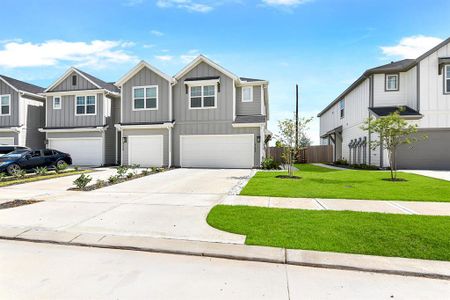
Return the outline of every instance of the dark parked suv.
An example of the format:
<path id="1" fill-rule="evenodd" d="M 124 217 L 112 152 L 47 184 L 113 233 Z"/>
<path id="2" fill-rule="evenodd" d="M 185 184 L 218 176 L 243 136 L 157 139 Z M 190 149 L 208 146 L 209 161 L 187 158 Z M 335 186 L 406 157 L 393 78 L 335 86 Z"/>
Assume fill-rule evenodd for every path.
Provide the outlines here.
<path id="1" fill-rule="evenodd" d="M 55 150 L 49 149 L 35 150 L 19 149 L 0 157 L 0 172 L 6 172 L 11 175 L 18 171 L 22 169 L 27 170 L 31 170 L 37 167 L 44 167 L 53 168 L 57 166 L 65 163 L 69 165 L 72 165 L 72 160 L 69 154 L 65 153 Z"/>
<path id="2" fill-rule="evenodd" d="M 11 145 L 0 145 L 0 157 L 4 155 L 14 151 L 17 150 L 29 150 L 29 148 L 21 146 Z"/>

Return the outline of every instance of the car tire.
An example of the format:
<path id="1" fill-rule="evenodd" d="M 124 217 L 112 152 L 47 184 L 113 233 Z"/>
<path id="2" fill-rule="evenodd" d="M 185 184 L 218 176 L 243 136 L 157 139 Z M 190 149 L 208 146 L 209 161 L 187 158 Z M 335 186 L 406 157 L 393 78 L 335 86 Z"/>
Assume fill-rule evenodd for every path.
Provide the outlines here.
<path id="1" fill-rule="evenodd" d="M 65 161 L 60 159 L 61 160 L 58 160 L 55 164 L 55 168 L 63 164 L 67 164 Z"/>
<path id="2" fill-rule="evenodd" d="M 12 164 L 8 166 L 6 170 L 9 175 L 14 176 L 15 173 L 21 170 L 20 166 L 16 164 Z"/>

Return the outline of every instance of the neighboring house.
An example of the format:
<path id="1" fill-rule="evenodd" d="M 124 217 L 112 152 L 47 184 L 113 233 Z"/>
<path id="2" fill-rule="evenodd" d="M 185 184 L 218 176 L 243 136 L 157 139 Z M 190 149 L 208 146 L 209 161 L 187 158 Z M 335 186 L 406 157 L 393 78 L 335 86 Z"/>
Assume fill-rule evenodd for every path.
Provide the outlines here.
<path id="1" fill-rule="evenodd" d="M 111 83 L 108 83 L 75 68 L 71 68 L 54 83 L 44 91 L 46 98 L 46 111 L 45 126 L 39 130 L 46 134 L 46 142 L 47 148 L 55 149 L 71 154 L 74 165 L 112 165 L 118 163 L 118 142 L 114 125 L 120 117 L 120 90 Z"/>
<path id="2" fill-rule="evenodd" d="M 450 169 L 450 38 L 416 59 L 408 59 L 392 63 L 368 70 L 328 106 L 317 115 L 320 119 L 321 144 L 330 144 L 334 146 L 334 160 L 345 159 L 353 164 L 369 164 L 384 167 L 389 166 L 386 149 L 370 150 L 369 141 L 378 138 L 373 134 L 369 134 L 361 129 L 364 121 L 370 116 L 377 118 L 385 116 L 401 107 L 406 109 L 400 114 L 406 119 L 419 125 L 419 136 L 429 136 L 427 140 L 422 140 L 410 146 L 402 146 L 397 153 L 398 168 L 429 169 Z"/>
<path id="3" fill-rule="evenodd" d="M 44 90 L 43 88 L 15 79 L 6 76 L 0 75 L 0 144 L 26 146 L 32 148 L 44 148 L 44 135 L 38 131 L 38 128 L 43 126 L 45 117 L 44 110 L 44 96 L 40 95 Z"/>
<path id="4" fill-rule="evenodd" d="M 238 77 L 204 56 L 200 55 L 174 77 L 168 76 L 145 62 L 140 63 L 115 84 L 121 89 L 121 119 L 116 125 L 120 139 L 121 161 L 124 165 L 193 167 L 242 168 L 259 167 L 264 155 L 268 133 L 267 129 L 268 111 L 268 81 Z"/>

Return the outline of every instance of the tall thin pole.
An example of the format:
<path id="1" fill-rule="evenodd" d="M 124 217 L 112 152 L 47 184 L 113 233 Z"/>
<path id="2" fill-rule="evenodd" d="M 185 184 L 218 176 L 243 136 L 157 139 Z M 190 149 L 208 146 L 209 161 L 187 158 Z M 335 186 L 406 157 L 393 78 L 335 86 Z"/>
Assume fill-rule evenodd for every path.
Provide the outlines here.
<path id="1" fill-rule="evenodd" d="M 295 115 L 296 121 L 295 127 L 296 133 L 295 141 L 296 149 L 297 150 L 299 145 L 298 136 L 298 122 L 299 118 L 298 114 L 299 106 L 299 95 L 298 84 L 296 84 L 296 111 Z"/>

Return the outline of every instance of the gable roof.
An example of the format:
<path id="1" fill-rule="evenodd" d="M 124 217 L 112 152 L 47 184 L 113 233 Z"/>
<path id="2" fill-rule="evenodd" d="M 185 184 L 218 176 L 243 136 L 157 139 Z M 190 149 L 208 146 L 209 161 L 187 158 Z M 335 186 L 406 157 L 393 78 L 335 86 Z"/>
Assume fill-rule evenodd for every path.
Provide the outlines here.
<path id="1" fill-rule="evenodd" d="M 439 44 L 415 59 L 406 59 L 395 62 L 366 70 L 355 82 L 342 93 L 317 115 L 319 117 L 322 115 L 349 93 L 372 74 L 405 72 L 416 66 L 421 61 L 444 46 L 450 43 L 450 37 L 445 40 Z"/>
<path id="2" fill-rule="evenodd" d="M 109 92 L 114 93 L 119 93 L 120 91 L 116 86 L 110 83 L 105 82 L 102 80 L 94 76 L 80 70 L 74 67 L 70 67 L 62 76 L 46 89 L 45 90 L 44 92 L 48 92 L 50 91 L 68 77 L 71 73 L 75 72 L 76 73 L 91 83 L 99 89 L 103 89 Z"/>
<path id="3" fill-rule="evenodd" d="M 239 77 L 227 70 L 203 55 L 199 55 L 190 63 L 174 76 L 174 77 L 177 81 L 189 72 L 198 65 L 203 62 L 209 65 L 228 76 L 229 77 L 237 81 L 239 81 Z"/>
<path id="4" fill-rule="evenodd" d="M 146 61 L 142 60 L 132 69 L 121 78 L 115 83 L 115 86 L 119 87 L 121 86 L 127 81 L 135 75 L 142 69 L 145 67 L 149 69 L 161 77 L 165 79 L 171 83 L 175 80 L 170 76 L 161 71 L 155 67 L 146 62 Z"/>
<path id="5" fill-rule="evenodd" d="M 0 79 L 17 91 L 20 92 L 24 92 L 32 94 L 39 97 L 43 97 L 42 96 L 38 94 L 44 92 L 44 88 L 25 82 L 6 76 L 2 75 L 0 75 Z"/>

